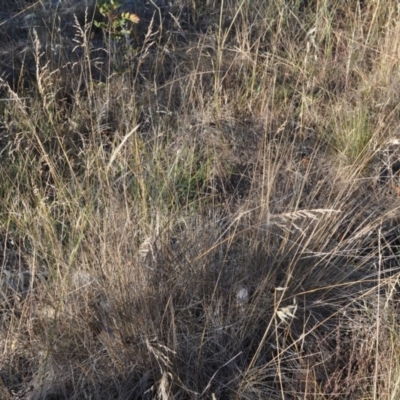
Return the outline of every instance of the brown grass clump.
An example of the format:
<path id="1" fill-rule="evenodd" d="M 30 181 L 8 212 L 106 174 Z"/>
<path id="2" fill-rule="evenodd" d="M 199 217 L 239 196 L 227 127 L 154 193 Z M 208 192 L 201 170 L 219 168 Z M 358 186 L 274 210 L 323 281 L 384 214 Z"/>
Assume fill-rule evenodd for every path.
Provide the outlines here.
<path id="1" fill-rule="evenodd" d="M 141 21 L 117 36 L 94 26 L 93 19 L 101 18 L 95 9 L 76 9 L 72 1 L 58 11 L 22 0 L 0 11 L 0 33 L 6 38 L 0 46 L 1 99 L 0 104 L 0 291 L 0 398 L 5 399 L 393 399 L 399 398 L 400 341 L 398 337 L 400 232 L 399 227 L 400 165 L 397 126 L 399 97 L 399 9 L 396 1 L 289 1 L 149 2 L 124 2 L 112 17 L 118 20 L 121 11 L 137 13 Z"/>

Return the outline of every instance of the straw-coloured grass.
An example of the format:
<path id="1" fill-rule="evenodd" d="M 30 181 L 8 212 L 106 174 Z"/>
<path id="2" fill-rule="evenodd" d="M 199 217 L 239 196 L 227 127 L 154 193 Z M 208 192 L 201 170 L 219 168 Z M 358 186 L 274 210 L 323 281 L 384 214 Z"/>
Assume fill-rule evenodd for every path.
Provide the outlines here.
<path id="1" fill-rule="evenodd" d="M 1 98 L 0 105 L 0 290 L 0 397 L 6 399 L 338 399 L 396 399 L 399 391 L 398 290 L 400 248 L 397 115 L 398 111 L 398 5 L 394 0 L 354 2 L 267 2 L 263 1 L 173 2 L 163 7 L 157 3 L 126 11 L 139 13 L 139 24 L 117 40 L 94 26 L 89 12 L 70 15 L 60 6 L 61 20 L 21 0 L 18 9 L 8 6 L 0 30 L 6 39 L 0 46 Z M 22 23 L 40 18 L 40 27 L 24 29 Z M 15 62 L 11 67 L 2 55 L 13 55 Z"/>

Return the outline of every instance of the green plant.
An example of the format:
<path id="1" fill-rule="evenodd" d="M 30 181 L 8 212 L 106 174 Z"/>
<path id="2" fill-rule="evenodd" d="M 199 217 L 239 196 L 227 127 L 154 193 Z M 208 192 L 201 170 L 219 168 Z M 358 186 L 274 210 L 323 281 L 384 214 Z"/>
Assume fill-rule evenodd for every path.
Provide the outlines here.
<path id="1" fill-rule="evenodd" d="M 372 138 L 374 134 L 373 122 L 368 112 L 361 109 L 357 109 L 354 111 L 345 111 L 341 110 L 338 116 L 336 117 L 332 135 L 333 145 L 336 151 L 339 155 L 347 163 L 352 163 L 362 158 L 365 154 Z"/>
<path id="2" fill-rule="evenodd" d="M 105 21 L 94 21 L 95 26 L 103 30 L 110 37 L 115 40 L 119 40 L 123 37 L 129 35 L 132 31 L 133 25 L 138 24 L 140 20 L 136 14 L 127 12 L 119 13 L 118 10 L 121 5 L 118 1 L 114 0 L 106 0 L 99 3 L 98 8 L 100 13 L 105 19 Z"/>

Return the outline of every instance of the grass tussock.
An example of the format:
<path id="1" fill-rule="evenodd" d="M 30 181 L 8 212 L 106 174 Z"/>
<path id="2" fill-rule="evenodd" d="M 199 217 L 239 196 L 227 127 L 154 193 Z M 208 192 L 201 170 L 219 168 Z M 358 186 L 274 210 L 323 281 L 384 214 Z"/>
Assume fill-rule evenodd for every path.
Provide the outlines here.
<path id="1" fill-rule="evenodd" d="M 398 333 L 400 232 L 398 228 L 400 199 L 398 118 L 399 114 L 399 13 L 397 1 L 285 1 L 151 2 L 153 6 L 132 5 L 140 20 L 119 38 L 93 24 L 99 16 L 96 8 L 60 5 L 59 16 L 22 0 L 4 8 L 1 18 L 0 91 L 0 271 L 0 398 L 9 399 L 394 399 L 399 397 L 400 350 Z"/>

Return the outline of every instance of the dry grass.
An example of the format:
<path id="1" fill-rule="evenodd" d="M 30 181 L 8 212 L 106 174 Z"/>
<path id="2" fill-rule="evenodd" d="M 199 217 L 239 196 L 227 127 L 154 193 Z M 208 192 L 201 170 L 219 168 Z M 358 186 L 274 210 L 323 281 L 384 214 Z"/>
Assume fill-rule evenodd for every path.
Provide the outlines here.
<path id="1" fill-rule="evenodd" d="M 400 254 L 398 158 L 399 50 L 399 12 L 396 0 L 352 2 L 335 1 L 281 2 L 230 0 L 208 5 L 204 2 L 181 2 L 142 16 L 141 23 L 131 36 L 117 43 L 78 18 L 68 25 L 69 38 L 49 29 L 45 32 L 53 47 L 43 47 L 43 36 L 32 29 L 24 60 L 18 59 L 14 67 L 25 66 L 1 82 L 0 123 L 0 236 L 1 284 L 0 323 L 0 398 L 9 399 L 394 399 L 399 397 L 400 344 L 398 334 L 398 287 Z M 6 11 L 14 14 L 29 6 L 20 0 L 20 8 Z"/>

